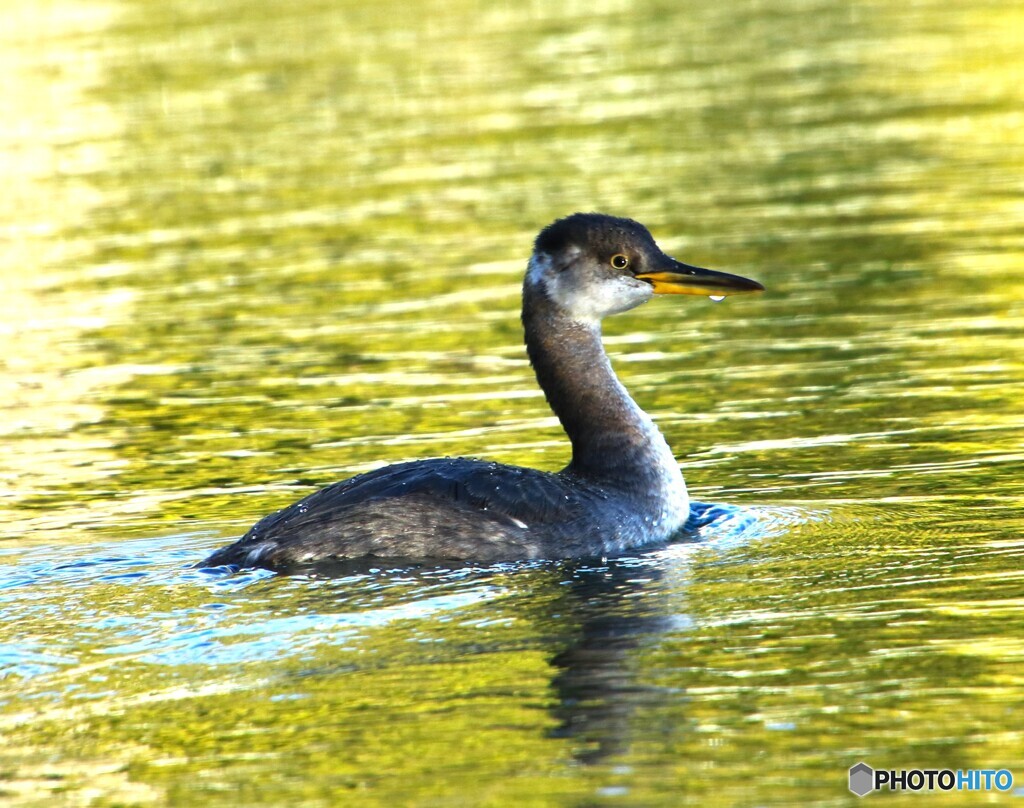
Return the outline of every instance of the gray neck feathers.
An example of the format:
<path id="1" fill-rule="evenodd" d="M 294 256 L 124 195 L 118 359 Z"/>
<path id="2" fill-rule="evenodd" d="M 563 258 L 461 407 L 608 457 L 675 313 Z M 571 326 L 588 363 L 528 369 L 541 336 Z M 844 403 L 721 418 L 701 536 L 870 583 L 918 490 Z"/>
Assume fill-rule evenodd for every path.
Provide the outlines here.
<path id="1" fill-rule="evenodd" d="M 528 280 L 524 287 L 523 319 L 527 350 L 539 382 L 552 409 L 558 417 L 572 444 L 572 461 L 567 470 L 581 477 L 619 484 L 627 488 L 642 488 L 666 477 L 683 482 L 669 448 L 650 418 L 636 404 L 616 376 L 602 345 L 599 321 L 576 322 L 549 298 L 542 285 Z"/>

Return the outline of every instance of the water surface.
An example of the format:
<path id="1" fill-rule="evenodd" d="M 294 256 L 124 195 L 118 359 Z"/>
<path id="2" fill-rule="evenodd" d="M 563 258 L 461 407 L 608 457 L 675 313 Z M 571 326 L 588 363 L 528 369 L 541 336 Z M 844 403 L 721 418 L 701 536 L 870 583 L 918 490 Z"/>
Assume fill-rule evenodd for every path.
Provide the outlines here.
<path id="1" fill-rule="evenodd" d="M 0 793 L 13 804 L 699 805 L 844 803 L 847 767 L 1009 768 L 1024 787 L 1023 683 L 1024 327 L 1021 9 L 1014 3 L 755 3 L 419 4 L 63 2 L 12 11 L 2 42 L 0 161 L 8 190 L 0 201 L 0 614 Z M 607 346 L 624 381 L 663 428 L 698 500 L 717 504 L 695 542 L 602 563 L 545 563 L 459 568 L 385 567 L 339 577 L 210 574 L 189 566 L 272 510 L 323 484 L 388 462 L 457 453 L 556 470 L 569 452 L 525 361 L 518 319 L 519 283 L 534 232 L 575 209 L 637 217 L 678 258 L 760 279 L 770 292 L 752 298 L 660 300 L 606 323 Z"/>

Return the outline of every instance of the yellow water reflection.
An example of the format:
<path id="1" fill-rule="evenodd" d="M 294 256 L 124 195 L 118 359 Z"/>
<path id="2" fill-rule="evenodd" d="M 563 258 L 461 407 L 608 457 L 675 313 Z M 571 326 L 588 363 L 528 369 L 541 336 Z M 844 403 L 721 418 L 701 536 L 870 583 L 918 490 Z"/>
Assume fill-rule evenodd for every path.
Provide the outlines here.
<path id="1" fill-rule="evenodd" d="M 135 294 L 126 288 L 75 293 L 64 290 L 65 280 L 92 274 L 92 244 L 74 235 L 89 227 L 94 208 L 108 200 L 89 177 L 109 167 L 123 124 L 94 91 L 107 79 L 102 39 L 116 12 L 111 3 L 56 3 L 8 5 L 0 38 L 0 72 L 4 77 L 0 103 L 0 174 L 4 179 L 4 192 L 0 197 L 0 230 L 5 245 L 0 253 L 0 439 L 5 444 L 0 463 L 0 497 L 14 503 L 73 483 L 94 484 L 123 466 L 107 439 L 80 435 L 76 428 L 101 418 L 106 408 L 93 394 L 129 377 L 113 368 L 89 370 L 101 360 L 81 343 L 80 334 L 127 317 Z M 26 538 L 31 529 L 66 527 L 78 518 L 76 503 L 68 502 L 60 514 L 35 515 L 25 510 L 6 510 L 0 536 Z"/>

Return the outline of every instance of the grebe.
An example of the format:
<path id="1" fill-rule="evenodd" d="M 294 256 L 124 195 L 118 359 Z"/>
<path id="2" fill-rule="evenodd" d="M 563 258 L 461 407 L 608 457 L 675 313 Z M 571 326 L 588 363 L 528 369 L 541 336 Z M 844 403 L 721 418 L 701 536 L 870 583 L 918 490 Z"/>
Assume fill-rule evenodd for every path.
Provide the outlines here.
<path id="1" fill-rule="evenodd" d="M 640 409 L 617 378 L 601 343 L 601 319 L 644 304 L 655 294 L 688 294 L 714 297 L 764 290 L 756 280 L 682 264 L 661 251 L 647 229 L 633 220 L 592 213 L 577 213 L 552 223 L 538 234 L 524 280 L 522 315 L 527 351 L 541 388 L 571 441 L 572 459 L 566 469 L 553 473 L 468 458 L 437 458 L 390 465 L 331 485 L 259 521 L 238 541 L 211 554 L 201 566 L 233 565 L 274 569 L 368 557 L 492 562 L 505 560 L 610 556 L 670 539 L 688 521 L 689 501 L 684 479 L 669 447 L 650 417 Z"/>

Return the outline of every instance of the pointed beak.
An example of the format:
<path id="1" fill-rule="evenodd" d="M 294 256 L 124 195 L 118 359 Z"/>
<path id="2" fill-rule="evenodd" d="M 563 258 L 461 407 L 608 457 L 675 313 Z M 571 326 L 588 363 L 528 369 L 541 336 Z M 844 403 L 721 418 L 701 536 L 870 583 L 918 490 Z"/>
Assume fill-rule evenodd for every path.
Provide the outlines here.
<path id="1" fill-rule="evenodd" d="M 657 270 L 638 274 L 635 277 L 651 284 L 656 294 L 676 294 L 699 295 L 716 297 L 764 291 L 765 287 L 759 282 L 739 276 L 722 272 L 687 265 L 666 256 L 666 260 Z"/>

